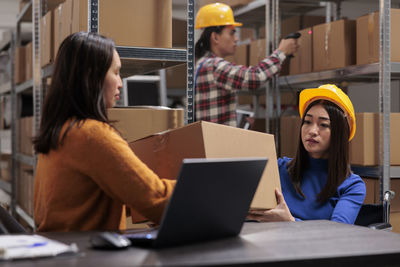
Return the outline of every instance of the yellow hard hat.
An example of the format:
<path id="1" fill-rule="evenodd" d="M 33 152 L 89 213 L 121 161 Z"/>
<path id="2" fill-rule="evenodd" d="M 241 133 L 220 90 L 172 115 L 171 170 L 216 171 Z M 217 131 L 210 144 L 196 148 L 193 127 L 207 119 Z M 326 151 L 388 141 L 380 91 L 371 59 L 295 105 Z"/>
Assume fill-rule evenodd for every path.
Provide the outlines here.
<path id="1" fill-rule="evenodd" d="M 209 27 L 214 26 L 222 26 L 229 25 L 238 26 L 242 26 L 243 23 L 235 22 L 232 10 L 228 5 L 220 3 L 212 3 L 214 4 L 209 4 L 201 7 L 197 14 L 196 18 L 195 27 L 197 29 Z"/>
<path id="2" fill-rule="evenodd" d="M 299 105 L 299 109 L 300 117 L 303 118 L 304 113 L 309 104 L 317 100 L 324 99 L 332 102 L 339 106 L 343 111 L 346 115 L 348 123 L 350 128 L 350 132 L 349 141 L 354 137 L 356 130 L 356 122 L 354 109 L 351 101 L 347 95 L 338 87 L 332 84 L 326 84 L 320 86 L 317 88 L 311 88 L 302 90 L 300 94 Z"/>

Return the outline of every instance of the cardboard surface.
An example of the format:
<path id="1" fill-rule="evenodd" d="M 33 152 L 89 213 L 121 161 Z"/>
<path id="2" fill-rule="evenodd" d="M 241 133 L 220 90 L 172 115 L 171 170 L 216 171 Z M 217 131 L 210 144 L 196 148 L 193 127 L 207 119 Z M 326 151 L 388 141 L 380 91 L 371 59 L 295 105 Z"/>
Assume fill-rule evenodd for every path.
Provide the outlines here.
<path id="1" fill-rule="evenodd" d="M 19 152 L 26 155 L 33 156 L 33 146 L 32 142 L 33 130 L 33 117 L 24 117 L 19 119 L 19 148 Z"/>
<path id="2" fill-rule="evenodd" d="M 261 61 L 266 58 L 266 40 L 264 39 L 259 39 L 250 43 L 249 54 L 249 64 L 250 66 L 254 66 L 258 64 Z"/>
<path id="3" fill-rule="evenodd" d="M 282 157 L 284 156 L 292 158 L 295 157 L 297 150 L 299 138 L 301 123 L 301 118 L 298 116 L 282 116 L 280 120 L 281 125 L 280 126 L 280 156 Z"/>
<path id="4" fill-rule="evenodd" d="M 224 3 L 228 5 L 232 8 L 239 7 L 247 4 L 253 1 L 254 0 L 218 0 L 220 1 L 212 0 L 200 0 L 198 1 L 199 5 L 198 6 L 200 7 L 204 5 L 218 2 L 220 3 Z"/>
<path id="5" fill-rule="evenodd" d="M 41 18 L 41 43 L 40 41 L 41 47 L 41 67 L 43 67 L 47 65 L 52 63 L 54 58 L 54 53 L 53 48 L 54 42 L 53 37 L 54 39 L 54 13 L 53 11 L 49 11 L 46 15 Z"/>
<path id="6" fill-rule="evenodd" d="M 355 21 L 349 20 L 338 20 L 330 23 L 318 25 L 313 27 L 313 71 L 320 71 L 345 67 L 356 63 L 356 25 Z"/>
<path id="7" fill-rule="evenodd" d="M 166 79 L 167 89 L 182 89 L 186 90 L 187 69 L 186 64 L 187 63 L 175 66 L 166 69 Z"/>
<path id="8" fill-rule="evenodd" d="M 110 121 L 118 121 L 113 124 L 128 142 L 131 142 L 149 135 L 171 129 L 183 126 L 184 122 L 183 116 L 184 114 L 184 109 L 162 109 L 155 107 L 151 108 L 139 107 L 131 107 L 127 108 L 116 108 L 108 109 L 108 116 Z"/>
<path id="9" fill-rule="evenodd" d="M 276 202 L 274 190 L 276 187 L 280 188 L 280 182 L 276 156 L 274 139 L 272 135 L 206 122 L 197 122 L 177 129 L 144 138 L 131 143 L 130 146 L 137 156 L 162 178 L 176 179 L 183 159 L 186 158 L 226 158 L 249 157 L 267 157 L 269 161 L 252 203 L 252 208 L 272 208 L 276 206 Z"/>
<path id="10" fill-rule="evenodd" d="M 366 64 L 379 62 L 379 36 L 380 32 L 379 27 L 379 12 L 375 12 L 360 17 L 356 19 L 357 29 L 356 41 L 357 45 L 357 57 L 356 64 Z M 390 42 L 391 50 L 390 48 L 391 61 L 400 62 L 400 50 L 398 49 L 400 46 L 400 37 L 396 30 L 396 26 L 400 24 L 400 9 L 390 9 L 390 21 L 391 25 L 390 36 Z"/>
<path id="11" fill-rule="evenodd" d="M 33 77 L 33 46 L 32 41 L 25 46 L 25 65 L 26 71 L 25 69 L 26 75 L 25 79 L 28 80 L 32 79 Z"/>
<path id="12" fill-rule="evenodd" d="M 142 1 L 138 0 L 119 0 L 117 5 L 114 0 L 102 0 L 99 4 L 99 33 L 113 40 L 119 46 L 130 46 L 149 47 L 172 48 L 172 0 L 165 0 L 161 1 L 153 0 Z M 55 54 L 57 53 L 59 45 L 69 35 L 75 32 L 88 30 L 88 7 L 87 0 L 67 0 L 56 8 L 54 14 L 55 28 Z"/>
<path id="13" fill-rule="evenodd" d="M 26 77 L 26 73 L 25 62 L 26 61 L 25 56 L 25 48 L 20 46 L 17 46 L 15 50 L 14 67 L 14 80 L 15 84 L 19 84 L 25 81 Z"/>
<path id="14" fill-rule="evenodd" d="M 301 36 L 298 40 L 300 46 L 298 50 L 294 55 L 294 57 L 290 59 L 289 70 L 289 74 L 292 75 L 312 72 L 313 55 L 312 28 L 305 28 L 307 29 L 300 30 Z"/>
<path id="15" fill-rule="evenodd" d="M 350 143 L 350 163 L 356 165 L 371 166 L 375 166 L 379 165 L 379 118 L 377 113 L 356 113 L 357 130 L 354 138 Z M 400 144 L 397 140 L 400 135 L 400 113 L 390 113 L 390 134 L 391 138 L 390 145 L 390 165 L 400 165 Z"/>
<path id="16" fill-rule="evenodd" d="M 187 44 L 187 23 L 185 20 L 173 19 L 172 20 L 172 46 L 176 48 L 186 48 Z"/>

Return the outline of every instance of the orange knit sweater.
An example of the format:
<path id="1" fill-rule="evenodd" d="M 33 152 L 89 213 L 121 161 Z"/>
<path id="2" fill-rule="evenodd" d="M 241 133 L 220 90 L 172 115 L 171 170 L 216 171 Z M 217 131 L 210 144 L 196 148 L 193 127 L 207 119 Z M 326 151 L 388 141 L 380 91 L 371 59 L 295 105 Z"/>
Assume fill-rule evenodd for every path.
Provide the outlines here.
<path id="1" fill-rule="evenodd" d="M 162 214 L 176 181 L 161 179 L 141 161 L 132 151 L 124 140 L 108 125 L 95 120 L 87 120 L 79 126 L 75 125 L 70 129 L 62 145 L 46 154 L 39 155 L 35 178 L 34 199 L 35 222 L 39 231 L 113 230 L 118 229 L 120 225 L 122 212 L 124 204 L 134 209 L 142 215 L 157 223 L 161 220 Z M 62 129 L 61 137 L 67 126 L 68 121 Z"/>

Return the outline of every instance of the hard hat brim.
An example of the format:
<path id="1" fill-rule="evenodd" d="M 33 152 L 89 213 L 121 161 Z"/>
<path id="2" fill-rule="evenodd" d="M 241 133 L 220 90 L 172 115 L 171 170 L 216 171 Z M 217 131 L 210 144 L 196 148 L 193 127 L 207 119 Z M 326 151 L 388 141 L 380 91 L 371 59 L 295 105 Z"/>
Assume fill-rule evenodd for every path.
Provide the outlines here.
<path id="1" fill-rule="evenodd" d="M 195 29 L 201 29 L 209 27 L 226 26 L 232 26 L 239 27 L 243 26 L 243 24 L 239 22 L 236 22 L 232 23 L 223 24 L 213 25 L 197 25 L 196 24 Z"/>

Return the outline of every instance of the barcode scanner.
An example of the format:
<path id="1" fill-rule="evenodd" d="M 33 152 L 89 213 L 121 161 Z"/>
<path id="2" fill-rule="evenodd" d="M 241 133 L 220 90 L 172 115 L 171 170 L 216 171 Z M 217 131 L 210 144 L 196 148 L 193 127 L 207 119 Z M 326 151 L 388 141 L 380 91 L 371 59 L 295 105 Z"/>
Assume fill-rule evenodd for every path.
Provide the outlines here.
<path id="1" fill-rule="evenodd" d="M 289 34 L 283 39 L 297 39 L 301 37 L 301 33 L 297 32 L 294 32 Z M 294 54 L 291 54 L 286 57 L 289 59 L 295 57 L 292 55 Z"/>

